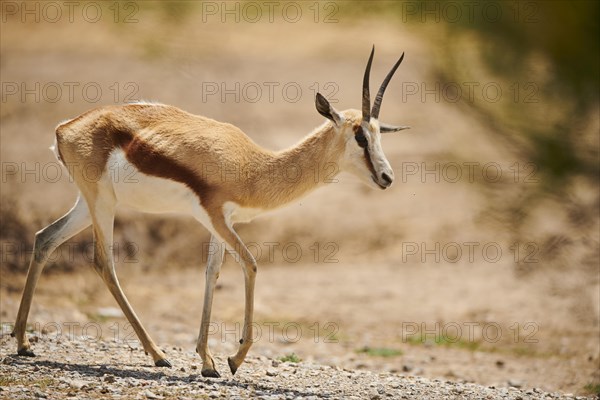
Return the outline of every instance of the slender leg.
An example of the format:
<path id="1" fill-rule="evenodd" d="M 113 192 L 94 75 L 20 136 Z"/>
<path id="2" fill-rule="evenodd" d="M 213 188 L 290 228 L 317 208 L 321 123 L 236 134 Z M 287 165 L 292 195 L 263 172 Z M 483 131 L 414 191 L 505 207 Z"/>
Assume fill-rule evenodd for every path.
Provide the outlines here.
<path id="1" fill-rule="evenodd" d="M 18 355 L 25 356 L 35 356 L 29 345 L 26 335 L 26 325 L 34 293 L 38 280 L 47 261 L 52 252 L 63 243 L 87 227 L 92 223 L 87 205 L 81 194 L 72 209 L 62 217 L 35 234 L 34 248 L 29 267 L 26 283 L 23 292 L 13 333 L 16 337 L 18 346 L 17 349 Z"/>
<path id="2" fill-rule="evenodd" d="M 97 200 L 94 207 L 90 209 L 92 215 L 95 243 L 94 262 L 96 269 L 100 274 L 111 293 L 119 305 L 141 342 L 146 352 L 151 354 L 156 366 L 165 367 L 171 367 L 170 362 L 166 358 L 165 354 L 157 347 L 143 327 L 124 294 L 121 288 L 116 275 L 112 251 L 114 218 L 115 208 L 114 199 L 109 199 L 107 195 L 103 200 Z"/>
<path id="3" fill-rule="evenodd" d="M 214 290 L 220 271 L 223 259 L 225 249 L 224 244 L 217 237 L 213 235 L 210 242 L 206 273 L 205 290 L 201 325 L 196 350 L 203 360 L 202 376 L 207 377 L 220 377 L 220 374 L 216 370 L 214 361 L 208 347 L 208 331 L 210 322 L 212 305 Z"/>
<path id="4" fill-rule="evenodd" d="M 240 365 L 242 364 L 252 344 L 253 330 L 252 332 L 254 302 L 254 295 L 255 279 L 257 270 L 255 261 L 254 263 L 244 263 L 243 267 L 245 282 L 245 311 L 243 332 L 240 341 L 240 345 L 236 354 L 228 358 L 228 363 L 232 374 L 235 374 Z"/>
<path id="5" fill-rule="evenodd" d="M 252 327 L 253 321 L 254 297 L 255 278 L 257 271 L 257 265 L 253 256 L 234 230 L 226 223 L 215 226 L 220 235 L 225 239 L 229 247 L 229 250 L 234 251 L 238 255 L 240 263 L 243 269 L 245 281 L 245 310 L 243 330 L 239 348 L 236 354 L 228 358 L 228 363 L 232 374 L 235 374 L 240 365 L 242 364 L 252 344 L 253 336 L 253 331 Z"/>

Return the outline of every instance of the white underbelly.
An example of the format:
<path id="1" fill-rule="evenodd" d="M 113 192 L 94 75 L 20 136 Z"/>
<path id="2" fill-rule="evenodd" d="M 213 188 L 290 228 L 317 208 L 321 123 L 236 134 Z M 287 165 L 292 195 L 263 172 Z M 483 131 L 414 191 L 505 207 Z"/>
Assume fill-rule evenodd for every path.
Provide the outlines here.
<path id="1" fill-rule="evenodd" d="M 258 208 L 254 208 L 242 207 L 236 203 L 229 201 L 224 203 L 223 208 L 223 212 L 228 221 L 233 224 L 236 223 L 244 223 L 249 222 L 259 215 L 265 212 L 263 210 Z"/>
<path id="2" fill-rule="evenodd" d="M 204 217 L 202 213 L 206 214 L 200 203 L 198 196 L 185 184 L 171 180 L 148 175 L 141 172 L 126 159 L 124 152 L 120 149 L 116 149 L 109 155 L 107 170 L 113 184 L 114 192 L 118 203 L 142 212 L 155 213 L 177 213 L 190 214 L 196 217 Z"/>

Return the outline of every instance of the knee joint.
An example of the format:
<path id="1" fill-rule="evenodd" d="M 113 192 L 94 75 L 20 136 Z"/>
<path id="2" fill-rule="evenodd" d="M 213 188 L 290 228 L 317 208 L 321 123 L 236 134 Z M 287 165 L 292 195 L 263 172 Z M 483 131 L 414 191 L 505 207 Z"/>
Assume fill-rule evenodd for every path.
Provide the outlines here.
<path id="1" fill-rule="evenodd" d="M 253 274 L 256 274 L 257 272 L 257 263 L 255 262 L 251 262 L 247 267 L 248 271 Z"/>
<path id="2" fill-rule="evenodd" d="M 51 237 L 44 229 L 36 233 L 34 241 L 34 257 L 37 262 L 41 262 L 47 258 L 50 254 L 57 246 L 52 242 Z"/>

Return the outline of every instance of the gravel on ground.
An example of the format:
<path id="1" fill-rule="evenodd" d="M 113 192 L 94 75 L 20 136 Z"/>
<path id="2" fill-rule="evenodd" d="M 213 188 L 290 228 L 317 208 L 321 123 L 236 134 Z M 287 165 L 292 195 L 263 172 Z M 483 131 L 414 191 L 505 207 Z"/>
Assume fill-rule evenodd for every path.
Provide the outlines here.
<path id="1" fill-rule="evenodd" d="M 544 392 L 536 388 L 526 390 L 510 387 L 486 387 L 472 383 L 430 379 L 406 375 L 351 370 L 307 362 L 284 362 L 261 356 L 249 356 L 235 376 L 228 371 L 225 357 L 214 357 L 222 378 L 205 378 L 200 375 L 201 363 L 197 353 L 177 347 L 164 348 L 173 368 L 152 367 L 150 358 L 140 349 L 122 342 L 97 340 L 89 341 L 82 337 L 54 338 L 49 335 L 31 338 L 36 357 L 18 357 L 13 350 L 14 340 L 7 335 L 1 339 L 0 382 L 0 398 L 13 399 L 97 399 L 101 398 L 120 399 L 296 399 L 510 399 L 518 400 L 535 399 L 585 399 L 567 394 Z"/>

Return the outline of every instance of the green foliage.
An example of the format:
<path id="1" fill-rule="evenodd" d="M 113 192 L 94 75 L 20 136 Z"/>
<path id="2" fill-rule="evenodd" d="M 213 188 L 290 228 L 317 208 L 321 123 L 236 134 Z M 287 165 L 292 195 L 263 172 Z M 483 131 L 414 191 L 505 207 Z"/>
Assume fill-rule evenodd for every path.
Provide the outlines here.
<path id="1" fill-rule="evenodd" d="M 399 356 L 403 354 L 401 350 L 383 347 L 379 348 L 374 348 L 366 346 L 362 348 L 355 351 L 358 353 L 366 354 L 370 356 L 381 357 L 392 357 Z"/>
<path id="2" fill-rule="evenodd" d="M 535 105 L 513 104 L 495 104 L 491 107 L 471 106 L 470 111 L 480 115 L 494 133 L 500 135 L 538 167 L 544 181 L 541 186 L 543 190 L 559 192 L 571 176 L 580 175 L 597 180 L 599 175 L 598 162 L 598 148 L 590 149 L 584 154 L 577 148 L 582 138 L 581 128 L 589 116 L 597 112 L 599 102 L 600 72 L 600 1 L 574 1 L 512 2 L 493 0 L 482 3 L 474 3 L 468 0 L 451 2 L 421 0 L 405 2 L 350 2 L 341 4 L 340 11 L 347 17 L 361 17 L 368 15 L 394 18 L 424 32 L 445 32 L 444 35 L 424 35 L 443 50 L 438 69 L 434 75 L 450 82 L 487 80 L 491 76 L 503 83 L 535 81 L 539 90 L 540 100 Z M 466 62 L 465 49 L 478 49 L 479 60 L 487 70 L 482 73 L 473 65 Z M 543 76 L 539 76 L 532 69 L 532 63 L 548 65 Z"/>
<path id="3" fill-rule="evenodd" d="M 180 22 L 192 15 L 194 11 L 196 11 L 198 4 L 194 2 L 190 1 L 167 1 L 165 2 L 160 2 L 159 4 L 162 12 L 167 20 L 173 22 Z"/>
<path id="4" fill-rule="evenodd" d="M 279 360 L 283 362 L 287 362 L 298 363 L 302 361 L 302 359 L 298 357 L 295 353 L 291 353 L 289 354 L 288 354 L 279 358 Z"/>
<path id="5" fill-rule="evenodd" d="M 179 24 L 191 17 L 201 9 L 201 2 L 187 1 L 178 1 L 180 0 L 155 2 L 145 1 L 140 1 L 136 2 L 135 9 L 130 5 L 130 1 L 121 0 L 121 9 L 125 12 L 131 12 L 132 9 L 136 10 L 135 16 L 138 9 L 140 15 L 150 15 L 156 12 L 164 24 Z"/>
<path id="6" fill-rule="evenodd" d="M 577 173 L 584 172 L 586 167 L 585 162 L 578 157 L 575 149 L 571 140 L 567 136 L 560 135 L 568 129 L 557 128 L 549 133 L 531 133 L 531 139 L 533 143 L 533 151 L 530 155 L 531 161 L 537 165 L 545 173 L 546 179 L 546 188 L 556 187 L 560 183 L 570 176 Z"/>
<path id="7" fill-rule="evenodd" d="M 486 2 L 486 7 L 501 10 L 501 17 L 493 20 L 482 12 L 474 11 L 474 18 L 461 18 L 455 23 L 445 23 L 454 38 L 464 33 L 477 38 L 481 49 L 480 57 L 490 73 L 503 82 L 525 82 L 533 78 L 540 89 L 540 101 L 532 107 L 513 104 L 502 109 L 498 106 L 475 109 L 493 126 L 512 142 L 525 149 L 525 156 L 535 163 L 546 180 L 543 189 L 558 191 L 571 175 L 584 175 L 596 180 L 598 176 L 597 151 L 584 154 L 577 150 L 577 143 L 581 138 L 581 127 L 590 115 L 597 112 L 599 97 L 600 43 L 597 39 L 600 35 L 600 3 L 593 1 L 568 2 L 564 1 L 513 3 L 498 1 Z M 548 64 L 547 72 L 543 78 L 532 74 L 533 59 Z M 447 65 L 452 65 L 454 60 L 459 59 L 456 46 L 450 46 Z M 532 109 L 545 110 L 537 120 L 532 114 Z M 468 9 L 467 2 L 462 2 L 462 9 Z M 508 128 L 512 125 L 519 128 L 513 131 Z M 421 7 L 428 8 L 426 2 L 421 2 Z M 521 144 L 525 138 L 525 147 Z"/>
<path id="8" fill-rule="evenodd" d="M 588 394 L 594 394 L 600 396 L 600 383 L 590 383 L 586 385 L 585 385 L 583 389 L 584 392 Z"/>

